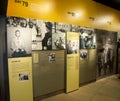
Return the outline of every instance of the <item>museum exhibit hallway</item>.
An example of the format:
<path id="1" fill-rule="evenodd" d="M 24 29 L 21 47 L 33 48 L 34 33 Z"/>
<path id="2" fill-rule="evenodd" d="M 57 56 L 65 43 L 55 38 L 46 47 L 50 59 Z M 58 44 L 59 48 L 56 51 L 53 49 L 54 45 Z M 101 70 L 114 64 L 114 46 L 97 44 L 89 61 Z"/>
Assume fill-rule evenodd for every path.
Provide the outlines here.
<path id="1" fill-rule="evenodd" d="M 41 100 L 38 101 L 120 101 L 120 79 L 118 79 L 118 75 L 111 75 L 113 76 L 109 76 L 109 77 L 98 80 L 97 81 L 81 87 L 80 86 L 79 90 L 77 90 L 73 92 L 66 94 L 64 93 L 54 96 Z"/>
<path id="2" fill-rule="evenodd" d="M 120 101 L 120 0 L 1 0 L 0 5 L 0 101 Z"/>

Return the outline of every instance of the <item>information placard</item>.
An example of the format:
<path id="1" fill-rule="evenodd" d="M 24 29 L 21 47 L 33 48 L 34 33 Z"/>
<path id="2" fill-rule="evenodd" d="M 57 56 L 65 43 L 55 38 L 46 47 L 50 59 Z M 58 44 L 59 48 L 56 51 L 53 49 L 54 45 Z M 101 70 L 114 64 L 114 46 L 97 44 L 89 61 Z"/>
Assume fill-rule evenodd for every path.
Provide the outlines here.
<path id="1" fill-rule="evenodd" d="M 32 58 L 30 57 L 26 57 L 22 58 L 9 58 L 8 61 L 9 78 L 9 82 L 10 96 L 10 101 L 33 101 L 33 95 L 32 80 Z"/>
<path id="2" fill-rule="evenodd" d="M 67 69 L 67 76 L 66 83 L 67 81 L 66 85 L 67 83 L 66 87 L 66 91 L 67 93 L 75 90 L 79 89 L 79 33 L 72 32 L 68 32 L 67 35 L 67 67 L 66 65 Z"/>

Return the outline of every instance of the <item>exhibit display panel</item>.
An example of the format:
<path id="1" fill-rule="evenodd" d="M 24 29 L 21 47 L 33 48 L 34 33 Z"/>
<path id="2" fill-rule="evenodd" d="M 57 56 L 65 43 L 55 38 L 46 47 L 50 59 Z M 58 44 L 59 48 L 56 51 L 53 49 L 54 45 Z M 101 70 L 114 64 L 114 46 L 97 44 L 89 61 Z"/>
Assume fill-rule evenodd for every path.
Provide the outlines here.
<path id="1" fill-rule="evenodd" d="M 32 52 L 33 62 L 33 78 L 34 98 L 35 98 L 39 97 L 38 98 L 43 95 L 45 95 L 56 92 L 62 90 L 64 91 L 65 89 L 65 51 L 63 50 L 59 50 L 61 51 L 34 51 Z"/>
<path id="2" fill-rule="evenodd" d="M 100 40 L 98 35 L 98 34 L 102 32 L 96 29 L 84 27 L 68 24 L 61 23 L 42 20 L 33 19 L 29 18 L 25 18 L 9 16 L 6 20 L 7 34 L 7 46 L 8 58 L 13 58 L 26 57 L 26 58 L 32 55 L 33 59 L 33 74 L 34 80 L 33 78 L 34 84 L 34 97 L 38 97 L 47 94 L 60 90 L 65 89 L 65 77 L 65 71 L 64 67 L 66 62 L 66 92 L 70 92 L 75 90 L 79 88 L 79 84 L 87 83 L 96 79 L 96 60 L 98 59 L 95 54 L 98 54 L 98 49 L 102 47 L 109 47 L 105 50 L 110 50 L 110 54 L 113 54 L 111 50 L 116 48 L 115 44 L 115 38 L 117 37 L 112 34 L 105 34 L 109 32 L 109 31 L 105 33 L 100 35 Z M 62 77 L 58 85 L 58 82 L 56 78 L 57 76 L 53 79 L 53 75 L 57 75 Z M 60 59 L 55 57 L 57 56 L 61 56 L 59 55 L 62 54 L 59 63 L 55 61 L 57 60 L 55 59 Z M 59 64 L 61 71 L 58 72 L 56 69 L 57 64 Z M 44 74 L 43 74 L 45 70 L 42 69 L 45 68 L 52 71 L 49 71 Z M 52 80 L 48 80 L 48 78 L 44 78 L 46 75 L 46 77 L 50 77 L 51 72 L 52 74 L 50 79 Z M 110 67 L 111 64 L 106 64 L 107 68 L 111 68 Z M 43 79 L 46 79 L 46 81 L 41 83 L 40 81 Z M 37 87 L 40 85 L 43 85 L 38 89 Z M 54 74 L 55 71 L 60 74 Z M 43 71 L 38 72 L 41 68 Z M 114 61 L 114 67 L 116 64 L 114 59 Z M 104 71 L 103 67 L 102 67 L 101 71 Z M 110 39 L 106 37 L 107 36 L 111 37 L 110 38 Z M 112 69 L 107 69 L 107 73 L 108 71 Z M 96 37 L 98 38 L 96 43 Z M 112 36 L 114 39 L 111 39 Z M 111 40 L 112 40 L 112 44 L 111 45 Z M 65 52 L 66 49 L 66 54 L 64 52 Z M 65 54 L 66 58 L 65 60 Z M 97 70 L 99 70 L 98 67 Z M 97 37 L 96 35 L 97 32 Z M 97 46 L 97 51 L 96 49 Z M 112 56 L 115 57 L 117 56 Z M 49 83 L 50 85 L 47 84 Z M 49 90 L 47 89 L 50 88 Z"/>
<path id="3" fill-rule="evenodd" d="M 87 50 L 80 50 L 80 55 L 82 54 L 84 55 L 80 56 L 80 69 L 79 79 L 80 83 L 79 81 L 81 87 L 82 84 L 88 83 L 92 81 L 95 81 L 96 79 L 96 49 L 89 49 Z"/>
<path id="4" fill-rule="evenodd" d="M 108 75 L 112 75 L 112 74 L 116 73 L 116 59 L 117 55 L 116 57 L 117 53 L 117 32 L 108 31 L 104 30 L 100 30 L 96 29 L 95 31 L 97 36 L 97 77 L 100 78 L 98 77 L 103 77 Z"/>
<path id="5" fill-rule="evenodd" d="M 79 89 L 79 33 L 71 32 L 67 32 L 67 48 L 66 46 L 67 50 L 67 54 L 66 58 L 67 56 L 66 61 L 67 61 L 66 64 L 66 91 L 67 93 L 75 90 Z"/>
<path id="6" fill-rule="evenodd" d="M 91 82 L 92 81 L 96 80 L 96 49 L 97 45 L 96 40 L 96 36 L 95 29 L 86 27 L 80 27 L 80 33 L 79 31 L 80 35 L 80 48 L 79 46 L 80 50 L 80 68 L 79 81 L 80 85 Z"/>
<path id="7" fill-rule="evenodd" d="M 30 57 L 23 57 L 21 58 L 9 58 L 8 61 L 8 65 L 9 77 L 9 81 L 10 97 L 10 101 L 33 101 L 33 93 L 32 78 L 32 58 Z"/>
<path id="8" fill-rule="evenodd" d="M 88 72 L 89 70 L 88 75 L 88 80 L 91 81 L 95 81 L 96 79 L 96 56 L 97 58 L 96 53 L 97 52 L 96 49 L 90 49 L 92 50 L 88 50 L 89 53 L 88 58 L 89 56 L 88 61 L 89 61 L 88 64 L 89 67 Z"/>
<path id="9" fill-rule="evenodd" d="M 10 16 L 6 18 L 6 22 L 7 44 L 7 48 L 8 66 L 8 71 L 9 83 L 10 101 L 33 101 L 33 95 L 32 78 L 32 59 L 31 55 L 32 49 L 32 34 L 30 30 L 30 25 L 28 24 L 29 20 L 28 18 L 23 18 Z"/>

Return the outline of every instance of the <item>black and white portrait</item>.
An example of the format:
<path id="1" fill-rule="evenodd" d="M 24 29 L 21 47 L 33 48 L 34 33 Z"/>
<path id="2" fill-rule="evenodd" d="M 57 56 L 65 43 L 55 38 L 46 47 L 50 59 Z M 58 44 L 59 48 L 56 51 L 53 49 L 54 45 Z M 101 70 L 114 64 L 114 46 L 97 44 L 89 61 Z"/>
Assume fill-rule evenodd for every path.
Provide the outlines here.
<path id="1" fill-rule="evenodd" d="M 88 59 L 88 51 L 86 50 L 80 50 L 80 60 L 84 60 Z"/>
<path id="2" fill-rule="evenodd" d="M 29 73 L 20 73 L 19 76 L 19 81 L 24 81 L 29 80 Z"/>
<path id="3" fill-rule="evenodd" d="M 19 57 L 30 56 L 31 54 L 31 39 L 32 41 L 31 37 L 32 37 L 31 33 L 29 29 L 28 23 L 28 19 L 15 17 L 8 17 L 7 20 L 7 43 L 8 57 Z"/>
<path id="4" fill-rule="evenodd" d="M 120 48 L 120 32 L 117 33 L 117 38 L 118 48 Z"/>
<path id="5" fill-rule="evenodd" d="M 58 30 L 58 32 L 67 32 L 71 31 L 71 27 L 72 29 L 71 24 L 68 24 L 55 22 L 54 25 L 54 30 L 55 34 Z"/>
<path id="6" fill-rule="evenodd" d="M 66 36 L 66 32 L 71 29 L 69 29 L 70 26 L 66 24 L 59 23 L 55 22 L 54 25 L 54 27 L 52 35 L 52 49 L 58 49 L 56 50 L 66 49 L 66 41 L 65 40 Z"/>
<path id="7" fill-rule="evenodd" d="M 80 49 L 92 49 L 96 48 L 96 35 L 94 31 L 94 29 L 82 27 L 80 29 Z"/>
<path id="8" fill-rule="evenodd" d="M 55 57 L 56 59 L 55 53 L 49 53 L 48 58 L 48 59 L 50 63 L 55 62 Z"/>
<path id="9" fill-rule="evenodd" d="M 70 30 L 72 32 L 80 32 L 80 26 L 75 25 L 71 25 Z"/>
<path id="10" fill-rule="evenodd" d="M 33 19 L 29 19 L 29 24 L 30 30 L 32 34 L 32 50 L 42 50 L 43 49 L 42 44 L 42 40 L 43 40 L 45 36 L 45 32 L 46 34 L 47 32 L 46 26 L 44 21 Z"/>
<path id="11" fill-rule="evenodd" d="M 115 61 L 116 57 L 117 43 L 117 33 L 115 32 L 103 30 L 100 30 L 96 29 L 95 32 L 96 30 L 97 46 L 97 70 L 98 76 L 101 76 L 111 74 L 115 72 L 116 66 L 115 62 L 116 60 Z"/>
<path id="12" fill-rule="evenodd" d="M 53 23 L 51 22 L 45 22 L 46 30 L 47 30 L 45 34 L 45 36 L 42 41 L 42 50 L 52 50 L 52 31 Z"/>
<path id="13" fill-rule="evenodd" d="M 67 54 L 79 54 L 79 41 L 77 40 L 67 40 L 67 47 L 66 45 L 67 50 Z"/>
<path id="14" fill-rule="evenodd" d="M 30 19 L 29 23 L 31 32 L 32 34 L 32 50 L 51 50 L 52 48 L 52 33 L 53 23 L 52 22 L 44 21 L 40 20 Z"/>

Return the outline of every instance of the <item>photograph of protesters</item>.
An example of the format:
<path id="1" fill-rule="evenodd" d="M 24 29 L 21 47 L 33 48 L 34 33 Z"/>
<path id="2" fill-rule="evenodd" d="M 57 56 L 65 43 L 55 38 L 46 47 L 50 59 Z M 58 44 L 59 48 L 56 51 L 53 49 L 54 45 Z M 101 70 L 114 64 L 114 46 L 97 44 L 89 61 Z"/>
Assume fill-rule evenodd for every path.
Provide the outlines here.
<path id="1" fill-rule="evenodd" d="M 52 26 L 53 26 L 51 22 L 45 22 L 47 33 L 46 31 L 45 36 L 42 41 L 42 50 L 52 50 Z"/>
<path id="2" fill-rule="evenodd" d="M 94 31 L 94 29 L 88 28 L 80 27 L 80 49 L 95 49 L 96 47 L 96 35 Z"/>

